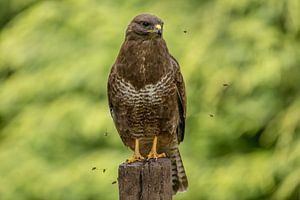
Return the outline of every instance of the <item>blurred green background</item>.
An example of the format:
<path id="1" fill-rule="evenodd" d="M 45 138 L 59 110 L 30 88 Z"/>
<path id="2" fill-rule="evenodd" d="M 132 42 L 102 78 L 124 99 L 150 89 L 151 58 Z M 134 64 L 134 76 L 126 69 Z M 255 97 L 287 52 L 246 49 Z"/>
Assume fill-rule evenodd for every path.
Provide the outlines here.
<path id="1" fill-rule="evenodd" d="M 122 143 L 115 129 L 108 110 L 106 92 L 107 78 L 124 38 L 124 32 L 129 22 L 135 15 L 146 12 L 158 15 L 165 21 L 164 36 L 170 51 L 179 61 L 186 83 L 188 98 L 188 110 L 186 136 L 180 148 L 190 184 L 189 191 L 176 195 L 175 200 L 300 200 L 300 0 L 196 0 L 182 1 L 178 0 L 152 1 L 131 0 L 127 1 L 93 0 L 72 0 L 50 1 L 24 0 L 0 0 L 0 177 L 0 200 L 118 200 L 117 175 L 117 166 L 132 154 Z"/>

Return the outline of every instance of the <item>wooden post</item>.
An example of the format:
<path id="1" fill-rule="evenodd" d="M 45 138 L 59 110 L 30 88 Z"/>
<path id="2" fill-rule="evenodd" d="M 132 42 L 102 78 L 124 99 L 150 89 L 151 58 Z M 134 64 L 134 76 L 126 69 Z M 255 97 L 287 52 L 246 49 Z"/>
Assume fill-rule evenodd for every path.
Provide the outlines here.
<path id="1" fill-rule="evenodd" d="M 171 162 L 169 158 L 161 158 L 157 160 L 151 159 L 150 161 L 127 163 L 122 163 L 119 167 L 119 174 L 118 178 L 119 188 L 119 199 L 122 200 L 172 200 L 172 194 L 171 171 Z"/>

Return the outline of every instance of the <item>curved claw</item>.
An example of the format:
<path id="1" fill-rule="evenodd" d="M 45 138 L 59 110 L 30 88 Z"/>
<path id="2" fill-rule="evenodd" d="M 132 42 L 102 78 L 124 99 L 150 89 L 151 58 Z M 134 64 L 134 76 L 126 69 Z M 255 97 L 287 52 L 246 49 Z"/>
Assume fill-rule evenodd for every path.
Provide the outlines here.
<path id="1" fill-rule="evenodd" d="M 139 139 L 135 139 L 135 147 L 133 156 L 131 158 L 127 159 L 127 162 L 130 163 L 137 161 L 141 161 L 145 159 L 144 158 L 140 153 L 139 148 Z"/>
<path id="2" fill-rule="evenodd" d="M 147 160 L 154 159 L 162 158 L 166 157 L 166 154 L 164 153 L 159 154 L 156 152 L 151 151 L 147 156 Z"/>
<path id="3" fill-rule="evenodd" d="M 131 158 L 127 159 L 127 162 L 130 163 L 137 161 L 143 161 L 145 159 L 142 155 L 138 154 L 134 154 Z"/>
<path id="4" fill-rule="evenodd" d="M 153 140 L 153 142 L 151 150 L 147 156 L 148 161 L 149 160 L 153 158 L 154 159 L 156 159 L 166 157 L 166 154 L 164 153 L 158 154 L 157 151 L 157 143 L 158 139 L 156 135 Z"/>

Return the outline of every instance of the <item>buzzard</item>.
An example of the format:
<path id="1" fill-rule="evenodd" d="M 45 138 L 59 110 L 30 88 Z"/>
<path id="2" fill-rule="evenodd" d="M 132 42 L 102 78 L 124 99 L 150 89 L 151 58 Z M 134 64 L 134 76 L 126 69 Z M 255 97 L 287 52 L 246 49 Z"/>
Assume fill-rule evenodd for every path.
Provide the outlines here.
<path id="1" fill-rule="evenodd" d="M 179 143 L 183 141 L 184 137 L 186 110 L 186 96 L 183 78 L 181 74 L 179 65 L 175 58 L 170 54 L 162 36 L 163 30 L 163 21 L 159 18 L 153 15 L 147 14 L 142 14 L 135 17 L 128 26 L 126 31 L 125 40 L 122 46 L 115 62 L 112 67 L 109 77 L 108 84 L 108 96 L 110 111 L 114 122 L 120 136 L 124 144 L 134 150 L 134 154 L 127 162 L 132 162 L 142 160 L 146 157 L 148 159 L 155 159 L 167 156 L 171 159 L 172 165 L 172 181 L 174 194 L 179 191 L 186 191 L 188 183 L 178 147 Z"/>

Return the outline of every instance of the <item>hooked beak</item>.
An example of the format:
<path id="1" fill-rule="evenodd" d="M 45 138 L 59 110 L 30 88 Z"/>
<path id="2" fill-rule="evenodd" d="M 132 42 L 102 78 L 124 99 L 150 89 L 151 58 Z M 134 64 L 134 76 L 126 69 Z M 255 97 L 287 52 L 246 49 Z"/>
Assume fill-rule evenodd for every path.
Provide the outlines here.
<path id="1" fill-rule="evenodd" d="M 155 25 L 153 30 L 148 30 L 147 32 L 151 33 L 155 33 L 159 35 L 160 37 L 162 34 L 162 28 L 160 24 L 157 24 Z"/>
<path id="2" fill-rule="evenodd" d="M 154 31 L 159 35 L 161 36 L 162 34 L 162 28 L 160 24 L 156 24 L 155 27 Z"/>

